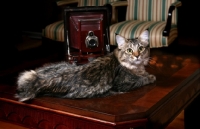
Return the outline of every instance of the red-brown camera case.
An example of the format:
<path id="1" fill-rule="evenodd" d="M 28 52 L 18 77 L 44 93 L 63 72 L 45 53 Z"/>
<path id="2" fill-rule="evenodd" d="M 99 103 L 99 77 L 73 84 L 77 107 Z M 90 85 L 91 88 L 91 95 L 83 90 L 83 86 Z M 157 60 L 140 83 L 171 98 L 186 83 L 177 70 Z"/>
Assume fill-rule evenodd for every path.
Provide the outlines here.
<path id="1" fill-rule="evenodd" d="M 66 55 L 68 61 L 70 62 L 74 62 L 79 64 L 83 64 L 88 62 L 88 60 L 93 59 L 97 57 L 102 56 L 109 52 L 110 52 L 109 34 L 110 16 L 110 12 L 108 7 L 106 6 L 88 6 L 86 7 L 75 7 L 65 8 L 64 13 L 65 14 L 64 19 L 64 28 Z"/>

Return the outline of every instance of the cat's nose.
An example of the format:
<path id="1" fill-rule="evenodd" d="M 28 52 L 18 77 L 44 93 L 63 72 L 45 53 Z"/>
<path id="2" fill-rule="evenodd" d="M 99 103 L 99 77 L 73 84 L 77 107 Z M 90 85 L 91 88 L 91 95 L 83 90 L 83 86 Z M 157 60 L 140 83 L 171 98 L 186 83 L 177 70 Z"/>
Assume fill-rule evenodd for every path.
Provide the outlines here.
<path id="1" fill-rule="evenodd" d="M 137 59 L 139 57 L 139 53 L 137 52 L 133 52 L 133 57 L 134 55 Z"/>
<path id="2" fill-rule="evenodd" d="M 138 59 L 139 55 L 134 57 L 138 58 L 136 59 Z"/>

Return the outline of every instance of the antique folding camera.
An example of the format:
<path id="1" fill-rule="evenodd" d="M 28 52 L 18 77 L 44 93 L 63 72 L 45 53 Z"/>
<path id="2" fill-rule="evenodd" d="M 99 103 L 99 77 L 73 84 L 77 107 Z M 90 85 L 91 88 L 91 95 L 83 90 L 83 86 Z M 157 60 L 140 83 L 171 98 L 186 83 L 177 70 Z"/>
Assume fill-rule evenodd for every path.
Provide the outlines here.
<path id="1" fill-rule="evenodd" d="M 105 54 L 110 52 L 109 32 L 110 18 L 110 12 L 108 7 L 104 6 L 88 6 L 84 7 L 75 7 L 65 8 L 64 13 L 65 14 L 64 21 L 64 32 L 65 40 L 66 56 L 66 60 L 70 62 L 71 63 L 83 64 Z"/>

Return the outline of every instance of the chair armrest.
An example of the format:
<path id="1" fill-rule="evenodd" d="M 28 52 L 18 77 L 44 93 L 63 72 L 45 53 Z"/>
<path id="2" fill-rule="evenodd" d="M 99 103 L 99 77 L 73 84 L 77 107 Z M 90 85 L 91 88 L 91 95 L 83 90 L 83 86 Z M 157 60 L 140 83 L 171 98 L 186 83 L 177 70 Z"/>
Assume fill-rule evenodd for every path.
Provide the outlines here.
<path id="1" fill-rule="evenodd" d="M 163 36 L 169 36 L 171 26 L 172 18 L 172 12 L 173 12 L 175 8 L 182 6 L 182 2 L 180 1 L 178 1 L 176 2 L 170 5 L 172 6 L 169 7 L 167 21 L 165 28 L 163 32 Z"/>
<path id="2" fill-rule="evenodd" d="M 79 0 L 60 0 L 56 2 L 57 6 L 64 6 L 69 4 L 73 4 L 77 3 L 77 5 Z"/>
<path id="3" fill-rule="evenodd" d="M 112 15 L 111 20 L 111 24 L 119 22 L 118 21 L 118 7 L 127 6 L 128 4 L 128 2 L 126 1 L 114 1 L 116 2 L 112 2 L 108 4 L 112 7 Z"/>

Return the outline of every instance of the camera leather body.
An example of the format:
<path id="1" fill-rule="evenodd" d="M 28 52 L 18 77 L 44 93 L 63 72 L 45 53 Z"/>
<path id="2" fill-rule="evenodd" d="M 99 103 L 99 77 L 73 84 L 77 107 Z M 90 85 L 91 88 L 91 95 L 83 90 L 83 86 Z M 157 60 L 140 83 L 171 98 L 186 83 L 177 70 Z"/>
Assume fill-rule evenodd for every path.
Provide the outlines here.
<path id="1" fill-rule="evenodd" d="M 64 13 L 65 11 L 64 26 L 65 43 L 66 53 L 66 60 L 72 63 L 82 64 L 86 63 L 91 60 L 100 56 L 102 56 L 109 52 L 110 52 L 109 47 L 110 47 L 109 38 L 110 13 L 109 9 L 105 6 L 88 6 L 84 7 L 77 7 L 65 8 Z"/>

